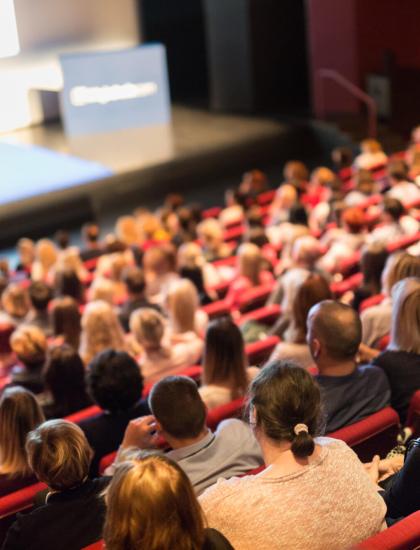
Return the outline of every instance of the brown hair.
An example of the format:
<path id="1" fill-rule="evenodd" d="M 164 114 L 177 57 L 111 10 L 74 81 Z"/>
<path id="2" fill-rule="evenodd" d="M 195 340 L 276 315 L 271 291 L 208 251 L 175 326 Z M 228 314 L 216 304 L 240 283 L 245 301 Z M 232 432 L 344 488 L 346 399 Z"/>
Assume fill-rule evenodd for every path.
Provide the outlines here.
<path id="1" fill-rule="evenodd" d="M 315 274 L 309 276 L 299 287 L 292 303 L 292 327 L 294 335 L 293 339 L 295 343 L 305 343 L 307 330 L 307 316 L 312 306 L 324 300 L 331 299 L 332 295 L 328 282 L 324 277 Z"/>
<path id="2" fill-rule="evenodd" d="M 420 355 L 420 278 L 408 277 L 396 283 L 392 290 L 393 305 L 391 329 L 391 336 L 390 349 L 399 350 L 414 353 Z"/>
<path id="3" fill-rule="evenodd" d="M 174 462 L 162 455 L 151 455 L 125 462 L 118 466 L 107 492 L 107 514 L 104 529 L 104 538 L 107 550 L 135 550 L 142 548 L 149 550 L 171 550 L 178 548 L 185 550 L 201 550 L 204 540 L 204 523 L 203 514 L 190 481 L 182 469 Z"/>
<path id="4" fill-rule="evenodd" d="M 245 353 L 244 341 L 240 330 L 234 322 L 227 316 L 211 321 L 207 329 L 205 341 L 203 364 L 203 375 L 202 380 L 204 384 L 208 385 L 213 384 L 217 385 L 228 384 L 231 390 L 231 396 L 232 400 L 246 393 L 248 386 L 247 371 L 246 373 L 247 359 Z"/>
<path id="5" fill-rule="evenodd" d="M 28 434 L 26 445 L 29 463 L 37 478 L 47 484 L 52 490 L 61 491 L 77 487 L 87 478 L 91 461 L 93 457 L 93 452 L 88 443 L 85 435 L 79 426 L 65 420 L 57 419 L 45 422 Z"/>
<path id="6" fill-rule="evenodd" d="M 12 283 L 7 286 L 2 295 L 1 300 L 4 310 L 10 315 L 17 318 L 22 319 L 28 313 L 30 304 L 27 290 L 23 288 L 19 285 L 15 283 Z"/>
<path id="7" fill-rule="evenodd" d="M 0 399 L 0 470 L 2 474 L 8 474 L 12 476 L 27 475 L 30 473 L 30 469 L 25 450 L 25 441 L 28 433 L 44 421 L 44 416 L 42 410 L 35 397 L 31 392 L 21 387 L 14 387 L 6 388 Z"/>
<path id="8" fill-rule="evenodd" d="M 51 315 L 54 335 L 63 337 L 65 342 L 77 350 L 79 346 L 81 329 L 81 315 L 76 300 L 68 296 L 54 300 L 52 306 Z"/>
<path id="9" fill-rule="evenodd" d="M 394 254 L 388 257 L 382 276 L 383 286 L 383 290 L 389 295 L 391 294 L 392 286 L 401 280 L 407 277 L 420 277 L 420 257 L 413 256 L 406 252 Z"/>
<path id="10" fill-rule="evenodd" d="M 283 361 L 268 362 L 252 382 L 249 391 L 248 410 L 254 409 L 256 428 L 262 430 L 265 436 L 277 442 L 288 441 L 292 443 L 291 449 L 294 455 L 300 458 L 304 458 L 312 454 L 315 448 L 314 437 L 320 432 L 322 413 L 320 391 L 311 374 L 292 363 Z M 296 435 L 293 428 L 301 422 L 308 427 L 308 433 L 302 432 Z"/>
<path id="11" fill-rule="evenodd" d="M 26 366 L 37 365 L 45 360 L 47 351 L 47 339 L 43 331 L 38 327 L 34 325 L 22 325 L 13 332 L 10 338 L 10 345 L 12 350 L 25 365 Z"/>
<path id="12" fill-rule="evenodd" d="M 343 223 L 347 225 L 351 233 L 355 234 L 360 233 L 363 228 L 365 224 L 365 217 L 363 212 L 360 208 L 356 207 L 351 207 L 353 208 L 348 208 L 344 211 L 342 215 L 342 219 Z"/>
<path id="13" fill-rule="evenodd" d="M 239 270 L 239 274 L 250 279 L 255 286 L 259 285 L 259 278 L 262 266 L 262 257 L 260 249 L 255 244 L 249 243 L 243 243 L 239 248 L 237 253 Z"/>
<path id="14" fill-rule="evenodd" d="M 299 181 L 308 181 L 309 176 L 309 172 L 307 168 L 303 162 L 299 161 L 288 161 L 285 165 L 283 169 L 283 176 L 286 181 L 298 180 Z"/>

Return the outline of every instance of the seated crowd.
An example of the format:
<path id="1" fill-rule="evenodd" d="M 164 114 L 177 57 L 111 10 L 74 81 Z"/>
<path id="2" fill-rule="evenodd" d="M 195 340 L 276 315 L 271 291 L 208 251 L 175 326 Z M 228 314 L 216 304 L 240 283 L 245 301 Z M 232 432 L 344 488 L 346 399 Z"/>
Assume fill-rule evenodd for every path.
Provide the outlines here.
<path id="1" fill-rule="evenodd" d="M 21 238 L 17 246 L 19 261 L 14 270 L 0 261 L 0 498 L 41 481 L 47 488 L 36 496 L 34 507 L 15 517 L 3 543 L 3 549 L 53 549 L 76 550 L 102 540 L 108 550 L 239 549 L 347 549 L 420 509 L 420 440 L 405 426 L 412 397 L 420 388 L 420 130 L 413 130 L 413 142 L 405 153 L 387 157 L 376 140 L 363 140 L 360 154 L 353 160 L 345 148 L 333 151 L 334 170 L 320 166 L 310 174 L 303 162 L 291 161 L 284 166 L 284 181 L 275 192 L 270 190 L 265 175 L 257 170 L 245 174 L 237 189 L 227 191 L 225 207 L 204 211 L 171 194 L 155 213 L 143 208 L 117 220 L 114 232 L 101 239 L 100 227 L 94 222 L 82 227 L 83 247 L 71 246 L 68 233 L 59 231 L 54 240 Z M 334 433 L 391 406 L 398 413 L 401 430 L 393 452 L 363 465 L 353 450 Z M 273 341 L 256 362 L 250 350 Z"/>

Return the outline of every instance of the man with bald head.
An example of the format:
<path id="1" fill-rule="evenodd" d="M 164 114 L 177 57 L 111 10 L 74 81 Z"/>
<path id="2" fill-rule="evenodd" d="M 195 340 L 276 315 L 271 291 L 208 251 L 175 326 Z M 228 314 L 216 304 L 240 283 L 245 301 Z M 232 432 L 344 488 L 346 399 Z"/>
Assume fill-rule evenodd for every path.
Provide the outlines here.
<path id="1" fill-rule="evenodd" d="M 330 433 L 347 425 L 352 424 L 388 406 L 390 402 L 390 389 L 388 381 L 382 369 L 369 365 L 357 366 L 356 357 L 361 340 L 362 331 L 361 324 L 358 314 L 351 307 L 332 300 L 325 300 L 313 306 L 309 312 L 307 320 L 307 340 L 313 358 L 319 372 L 316 378 L 321 388 L 327 416 L 326 433 Z"/>

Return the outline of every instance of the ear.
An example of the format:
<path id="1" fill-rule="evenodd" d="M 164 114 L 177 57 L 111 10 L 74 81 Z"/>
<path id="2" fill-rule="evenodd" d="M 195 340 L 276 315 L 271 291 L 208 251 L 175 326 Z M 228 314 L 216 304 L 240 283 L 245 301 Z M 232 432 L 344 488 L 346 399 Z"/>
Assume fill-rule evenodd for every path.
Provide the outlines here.
<path id="1" fill-rule="evenodd" d="M 314 338 L 311 343 L 311 352 L 314 359 L 316 360 L 319 356 L 321 352 L 321 347 L 322 349 L 321 342 L 316 338 Z"/>
<path id="2" fill-rule="evenodd" d="M 163 430 L 164 431 L 160 423 L 156 420 L 155 419 L 155 423 L 156 431 L 157 433 L 162 434 Z"/>

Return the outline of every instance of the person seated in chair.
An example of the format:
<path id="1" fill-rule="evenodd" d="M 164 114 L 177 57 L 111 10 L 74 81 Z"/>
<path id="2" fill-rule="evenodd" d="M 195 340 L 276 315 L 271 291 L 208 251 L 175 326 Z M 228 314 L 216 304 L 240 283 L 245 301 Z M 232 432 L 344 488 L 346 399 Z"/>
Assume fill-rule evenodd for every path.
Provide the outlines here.
<path id="1" fill-rule="evenodd" d="M 314 361 L 318 369 L 319 373 L 316 378 L 320 386 L 327 415 L 326 433 L 330 433 L 347 425 L 352 424 L 390 405 L 390 387 L 386 376 L 382 369 L 369 365 L 363 365 L 357 366 L 356 358 L 361 340 L 362 329 L 359 316 L 351 307 L 332 300 L 325 300 L 310 308 L 307 320 L 308 329 L 307 340 Z"/>

